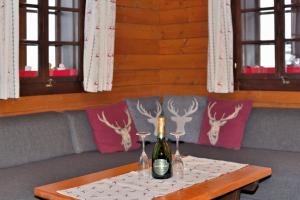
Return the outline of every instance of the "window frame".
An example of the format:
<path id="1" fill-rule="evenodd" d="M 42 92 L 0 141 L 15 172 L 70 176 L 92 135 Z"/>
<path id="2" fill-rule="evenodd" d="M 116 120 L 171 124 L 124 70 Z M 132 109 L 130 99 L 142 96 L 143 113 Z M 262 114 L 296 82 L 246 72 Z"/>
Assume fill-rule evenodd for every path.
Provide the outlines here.
<path id="1" fill-rule="evenodd" d="M 289 41 L 291 42 L 296 41 L 300 41 L 300 38 L 285 39 L 285 8 L 291 7 L 292 8 L 300 8 L 300 3 L 291 5 L 285 5 L 283 0 L 274 0 L 274 28 L 275 26 L 274 35 L 274 40 L 256 40 L 242 41 L 242 27 L 241 23 L 242 19 L 242 14 L 247 12 L 254 11 L 268 10 L 273 7 L 260 8 L 242 9 L 241 6 L 241 0 L 232 0 L 232 15 L 233 19 L 234 41 L 234 60 L 235 90 L 270 90 L 295 91 L 300 90 L 300 73 L 296 74 L 286 73 L 285 70 L 285 42 Z M 275 46 L 275 74 L 247 74 L 243 73 L 243 54 L 243 45 L 248 44 L 271 44 L 272 42 Z"/>
<path id="2" fill-rule="evenodd" d="M 61 7 L 59 2 L 62 0 L 56 0 L 56 6 L 48 6 L 48 0 L 38 0 L 38 5 L 32 4 L 27 4 L 25 0 L 19 0 L 19 4 L 20 8 L 37 8 L 38 10 L 38 37 L 37 41 L 28 40 L 20 37 L 20 48 L 24 45 L 38 45 L 38 76 L 33 78 L 20 78 L 20 95 L 23 96 L 39 95 L 68 93 L 83 92 L 83 88 L 82 84 L 83 78 L 83 58 L 84 36 L 84 22 L 85 0 L 78 0 L 78 8 L 71 8 Z M 78 47 L 78 75 L 71 77 L 57 77 L 49 76 L 49 46 L 61 46 L 63 45 L 73 45 L 74 48 Z M 49 41 L 49 23 L 48 25 L 49 10 L 54 10 L 57 12 L 66 11 L 78 13 L 78 41 L 72 41 L 68 42 L 64 41 L 57 41 L 57 36 L 55 41 Z M 20 65 L 24 61 L 24 55 L 26 60 L 26 54 L 22 55 L 22 51 L 20 49 Z M 25 25 L 21 23 L 22 18 L 20 9 L 20 26 L 26 26 L 26 20 Z M 22 32 L 20 27 L 20 36 L 25 33 Z M 26 27 L 22 30 L 26 31 Z M 56 33 L 57 35 L 57 28 Z"/>

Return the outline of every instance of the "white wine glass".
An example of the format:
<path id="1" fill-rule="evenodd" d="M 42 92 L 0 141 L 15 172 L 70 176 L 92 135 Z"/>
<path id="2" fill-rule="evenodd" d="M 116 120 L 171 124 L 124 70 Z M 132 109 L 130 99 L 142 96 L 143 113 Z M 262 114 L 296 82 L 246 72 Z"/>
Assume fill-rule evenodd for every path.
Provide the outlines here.
<path id="1" fill-rule="evenodd" d="M 184 164 L 181 156 L 179 150 L 179 138 L 185 134 L 181 132 L 173 132 L 169 134 L 173 136 L 174 136 L 176 140 L 176 151 L 172 161 L 173 175 L 176 178 L 182 179 L 184 176 Z"/>
<path id="2" fill-rule="evenodd" d="M 145 138 L 151 134 L 147 132 L 137 132 L 136 136 L 137 135 L 139 136 L 142 143 L 142 151 L 141 155 L 139 159 L 138 166 L 138 172 L 141 177 L 146 177 L 150 176 L 149 167 L 150 169 L 149 161 L 148 157 L 145 151 Z"/>

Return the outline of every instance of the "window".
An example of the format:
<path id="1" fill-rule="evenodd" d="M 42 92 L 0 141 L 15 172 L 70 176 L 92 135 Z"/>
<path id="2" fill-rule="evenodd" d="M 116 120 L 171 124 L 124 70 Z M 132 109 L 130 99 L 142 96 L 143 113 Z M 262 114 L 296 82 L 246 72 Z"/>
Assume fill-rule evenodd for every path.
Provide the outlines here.
<path id="1" fill-rule="evenodd" d="M 248 90 L 300 90 L 300 0 L 232 0 L 232 4 L 234 31 L 234 44 L 235 50 L 234 54 L 235 66 L 235 85 L 237 89 Z"/>
<path id="2" fill-rule="evenodd" d="M 84 11 L 85 0 L 20 0 L 20 77 L 21 95 L 29 95 L 46 94 L 76 92 L 82 91 L 83 35 Z"/>

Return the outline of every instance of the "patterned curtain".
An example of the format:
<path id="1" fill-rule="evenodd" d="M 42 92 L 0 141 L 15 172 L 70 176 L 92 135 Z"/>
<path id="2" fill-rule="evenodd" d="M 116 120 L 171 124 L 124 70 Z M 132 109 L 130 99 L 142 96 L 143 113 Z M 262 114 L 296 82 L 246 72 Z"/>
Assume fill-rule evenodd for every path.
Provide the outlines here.
<path id="1" fill-rule="evenodd" d="M 85 28 L 84 55 L 84 90 L 88 92 L 108 91 L 112 90 L 114 55 L 115 25 L 116 11 L 116 0 L 87 0 L 86 3 Z"/>
<path id="2" fill-rule="evenodd" d="M 0 61 L 0 99 L 19 98 L 19 0 L 0 0 Z"/>
<path id="3" fill-rule="evenodd" d="M 207 87 L 209 92 L 222 93 L 228 93 L 233 92 L 234 88 L 233 69 L 233 44 L 231 6 L 231 0 L 209 0 L 209 36 L 208 59 L 208 68 Z"/>

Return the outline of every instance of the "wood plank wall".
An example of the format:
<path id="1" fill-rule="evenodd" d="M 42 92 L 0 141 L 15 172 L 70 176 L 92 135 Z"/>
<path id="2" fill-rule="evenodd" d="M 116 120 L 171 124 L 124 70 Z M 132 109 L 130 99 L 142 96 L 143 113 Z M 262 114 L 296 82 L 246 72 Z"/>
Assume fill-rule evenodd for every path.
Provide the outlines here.
<path id="1" fill-rule="evenodd" d="M 0 101 L 0 116 L 5 116 L 48 111 L 58 111 L 80 109 L 116 102 L 126 97 L 134 97 L 150 95 L 155 95 L 159 90 L 159 48 L 160 32 L 158 31 L 159 25 L 159 13 L 157 0 L 117 0 L 117 21 L 116 28 L 115 61 L 115 66 L 113 88 L 112 92 L 97 93 L 97 94 L 86 93 L 55 95 L 24 97 L 16 100 Z"/>
<path id="2" fill-rule="evenodd" d="M 206 76 L 207 54 L 207 42 L 208 38 L 207 23 L 207 0 L 159 0 L 159 8 L 161 40 L 159 41 L 160 51 L 161 85 L 161 95 L 168 94 L 184 95 L 197 94 L 206 94 Z M 173 79 L 171 86 L 166 83 L 168 79 Z"/>
<path id="3" fill-rule="evenodd" d="M 171 93 L 176 94 L 190 94 L 207 95 L 206 84 L 206 77 L 208 30 L 208 17 L 207 13 L 208 7 L 207 0 L 160 0 L 160 23 L 162 38 L 160 42 L 160 52 L 162 59 L 160 63 L 161 65 L 161 69 L 171 68 L 177 72 L 177 78 L 178 82 L 171 86 L 161 85 L 161 94 Z M 210 95 L 227 99 L 252 99 L 255 107 L 295 107 L 300 108 L 300 92 L 258 91 L 237 91 L 232 94 L 208 94 Z"/>
<path id="4" fill-rule="evenodd" d="M 79 109 L 112 103 L 127 97 L 133 97 L 155 95 L 161 96 L 170 94 L 181 95 L 207 95 L 206 86 L 206 75 L 208 35 L 207 0 L 117 0 L 116 52 L 115 61 L 114 84 L 112 92 L 108 92 L 93 94 L 88 93 L 26 97 L 23 97 L 17 100 L 0 101 L 0 116 L 15 115 L 29 113 L 48 111 L 58 111 Z M 274 107 L 300 107 L 300 92 L 243 91 L 238 91 L 229 95 L 222 95 L 218 94 L 213 96 L 231 99 L 252 99 L 255 106 Z"/>

